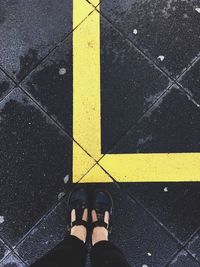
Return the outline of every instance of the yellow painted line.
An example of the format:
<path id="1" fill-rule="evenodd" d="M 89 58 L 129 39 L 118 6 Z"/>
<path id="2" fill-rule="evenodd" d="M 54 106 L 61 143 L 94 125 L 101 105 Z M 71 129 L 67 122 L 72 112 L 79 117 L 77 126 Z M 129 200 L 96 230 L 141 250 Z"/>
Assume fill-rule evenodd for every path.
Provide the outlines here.
<path id="1" fill-rule="evenodd" d="M 101 145 L 101 129 L 99 117 L 100 115 L 100 17 L 99 13 L 95 11 L 74 31 L 73 38 L 73 138 L 79 143 L 95 158 L 99 158 L 101 155 L 99 149 Z M 78 14 L 81 12 L 78 4 L 73 7 L 78 9 Z M 75 0 L 76 3 L 83 1 L 81 0 Z M 76 15 L 76 10 L 73 11 Z M 76 16 L 74 18 L 76 21 Z"/>
<path id="2" fill-rule="evenodd" d="M 99 160 L 103 156 L 99 163 L 114 179 L 120 182 L 143 182 L 180 181 L 200 181 L 200 153 L 179 153 L 161 154 L 157 153 L 151 154 L 109 154 L 105 156 L 101 154 L 101 121 L 100 78 L 100 14 L 95 10 L 74 32 L 73 37 L 73 91 L 73 136 L 95 160 Z M 81 151 L 73 148 L 73 181 L 77 181 L 77 177 L 80 177 L 81 173 L 86 172 L 88 167 L 92 162 L 85 164 L 85 154 L 81 156 Z M 97 165 L 84 176 L 83 182 L 112 182 L 109 176 Z M 81 0 L 74 0 L 74 15 L 75 25 L 80 16 L 84 16 L 85 9 L 80 9 Z M 99 1 L 94 0 L 96 4 Z"/>
<path id="3" fill-rule="evenodd" d="M 93 120 L 100 112 L 100 36 L 100 18 L 97 12 L 90 14 L 94 8 L 84 0 L 73 0 L 73 27 L 75 28 L 83 18 L 87 18 L 73 33 L 73 138 L 95 158 L 100 157 L 100 153 L 98 149 L 101 141 L 100 130 L 100 120 Z M 96 162 L 74 144 L 73 146 L 73 182 L 77 182 Z M 99 134 L 94 136 L 94 132 Z"/>
<path id="4" fill-rule="evenodd" d="M 179 153 L 175 154 L 173 153 L 167 154 L 163 154 L 131 154 L 107 155 L 100 161 L 100 165 L 109 172 L 110 175 L 120 182 L 158 182 L 167 181 L 171 182 L 186 181 L 200 181 L 200 153 Z"/>

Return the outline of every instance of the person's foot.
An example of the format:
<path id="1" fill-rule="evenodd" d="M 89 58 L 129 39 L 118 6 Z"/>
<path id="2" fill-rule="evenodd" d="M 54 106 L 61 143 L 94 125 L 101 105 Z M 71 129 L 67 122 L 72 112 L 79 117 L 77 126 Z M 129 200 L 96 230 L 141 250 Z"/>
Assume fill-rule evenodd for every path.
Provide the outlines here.
<path id="1" fill-rule="evenodd" d="M 98 190 L 100 191 L 96 191 L 96 192 L 93 199 L 92 210 L 92 245 L 94 245 L 99 242 L 102 241 L 108 241 L 109 230 L 111 229 L 111 222 L 110 218 L 112 214 L 113 204 L 112 198 L 110 194 L 106 191 L 102 190 Z"/>
<path id="2" fill-rule="evenodd" d="M 70 225 L 69 224 L 68 228 L 70 231 L 70 235 L 77 237 L 85 243 L 86 241 L 87 236 L 88 220 L 88 210 L 89 206 L 88 195 L 86 189 L 82 188 L 81 189 L 77 189 L 70 194 L 68 203 L 69 213 L 69 217 Z"/>
<path id="3" fill-rule="evenodd" d="M 98 226 L 94 228 L 92 234 L 92 245 L 94 245 L 98 242 L 103 241 L 108 241 L 108 229 L 104 228 L 106 227 L 100 226 Z M 97 214 L 95 210 L 93 210 L 92 213 L 92 222 L 96 222 L 98 221 Z M 109 224 L 109 212 L 106 211 L 104 218 L 104 222 L 107 224 Z"/>
<path id="4" fill-rule="evenodd" d="M 71 226 L 70 235 L 71 235 L 76 237 L 83 241 L 85 244 L 87 235 L 87 230 L 85 226 L 81 225 L 76 225 L 72 227 Z M 88 222 L 88 209 L 85 209 L 83 214 L 82 219 L 83 221 Z M 71 221 L 72 223 L 76 221 L 76 212 L 74 208 L 71 213 Z"/>

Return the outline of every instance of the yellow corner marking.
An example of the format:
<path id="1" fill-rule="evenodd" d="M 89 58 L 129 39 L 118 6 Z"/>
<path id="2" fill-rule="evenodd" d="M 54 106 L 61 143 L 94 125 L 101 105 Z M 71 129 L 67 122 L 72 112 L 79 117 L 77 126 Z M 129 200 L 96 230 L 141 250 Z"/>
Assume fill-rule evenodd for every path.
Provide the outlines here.
<path id="1" fill-rule="evenodd" d="M 75 29 L 90 13 L 95 9 L 91 6 L 92 5 L 86 2 L 88 1 L 83 0 L 74 0 L 73 3 L 73 29 Z"/>
<path id="2" fill-rule="evenodd" d="M 75 183 L 79 181 L 87 172 L 90 169 L 94 166 L 96 162 L 89 156 L 88 156 L 86 152 L 82 149 L 74 142 L 73 143 L 73 182 Z"/>
<path id="3" fill-rule="evenodd" d="M 109 175 L 105 173 L 105 172 L 99 165 L 95 165 L 84 177 L 80 182 L 81 183 L 112 183 L 113 181 L 109 176 Z"/>
<path id="4" fill-rule="evenodd" d="M 200 181 L 200 153 L 142 154 L 109 154 L 105 156 L 101 154 L 101 112 L 100 108 L 101 104 L 100 97 L 100 16 L 99 12 L 95 11 L 73 32 L 73 136 L 95 160 L 99 160 L 103 156 L 99 163 L 114 179 L 120 182 L 136 182 L 187 181 Z M 84 158 L 79 154 L 83 151 L 77 150 L 74 146 L 73 153 L 73 173 L 74 171 L 73 181 L 77 181 L 77 179 L 91 164 L 91 162 L 85 163 Z M 111 182 L 110 177 L 96 164 L 86 175 L 81 182 Z M 83 15 L 79 8 L 79 4 L 81 4 L 83 0 L 74 0 L 74 16 L 75 24 L 79 17 Z M 94 0 L 96 4 L 99 1 Z"/>

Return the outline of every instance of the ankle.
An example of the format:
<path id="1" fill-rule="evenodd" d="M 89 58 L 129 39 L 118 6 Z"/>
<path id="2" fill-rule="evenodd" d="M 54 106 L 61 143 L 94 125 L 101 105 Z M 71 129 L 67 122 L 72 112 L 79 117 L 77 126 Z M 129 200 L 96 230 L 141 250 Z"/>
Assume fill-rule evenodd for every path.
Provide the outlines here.
<path id="1" fill-rule="evenodd" d="M 92 236 L 92 244 L 93 246 L 97 243 L 101 241 L 108 241 L 108 230 L 103 227 L 98 227 L 94 228 Z"/>
<path id="2" fill-rule="evenodd" d="M 75 226 L 73 227 L 72 228 L 70 234 L 70 235 L 74 236 L 78 238 L 85 243 L 86 241 L 86 236 L 87 232 L 84 226 Z"/>

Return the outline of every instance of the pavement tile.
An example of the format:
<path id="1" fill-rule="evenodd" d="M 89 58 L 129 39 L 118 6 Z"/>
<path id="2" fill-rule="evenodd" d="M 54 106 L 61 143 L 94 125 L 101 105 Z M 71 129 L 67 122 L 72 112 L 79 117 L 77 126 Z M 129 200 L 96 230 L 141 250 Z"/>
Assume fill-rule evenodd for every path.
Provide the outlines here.
<path id="1" fill-rule="evenodd" d="M 129 198 L 125 192 L 120 190 L 113 184 L 94 184 L 90 186 L 90 190 L 99 188 L 109 190 L 113 197 L 114 201 L 113 228 L 111 236 L 111 241 L 121 248 L 126 256 L 131 265 L 137 267 L 145 266 L 145 264 L 150 267 L 159 267 L 164 266 L 170 259 L 177 250 L 178 246 L 176 242 L 170 237 L 162 227 L 158 224 L 141 208 L 133 201 Z"/>
<path id="2" fill-rule="evenodd" d="M 199 103 L 200 103 L 200 89 L 199 91 L 200 85 L 200 60 L 198 60 L 188 71 L 184 73 L 184 75 L 180 78 L 179 82 L 183 87 L 189 91 L 194 99 Z"/>
<path id="3" fill-rule="evenodd" d="M 23 81 L 22 86 L 24 88 L 41 104 L 43 108 L 67 130 L 70 135 L 72 135 L 72 96 L 73 92 L 72 85 L 72 36 L 69 36 L 52 54 L 48 56 L 46 60 L 41 64 Z"/>
<path id="4" fill-rule="evenodd" d="M 0 263 L 0 267 L 26 267 L 25 263 L 22 262 L 17 256 L 12 253 L 13 254 L 9 254 L 4 261 Z"/>
<path id="5" fill-rule="evenodd" d="M 16 89 L 0 103 L 0 114 L 1 118 L 0 123 L 1 134 L 0 139 L 0 144 L 1 150 L 0 155 L 1 167 L 0 171 L 1 183 L 0 187 L 1 203 L 1 215 L 5 219 L 1 225 L 0 232 L 3 237 L 14 246 L 24 235 L 58 200 L 58 195 L 66 190 L 67 186 L 64 182 L 64 178 L 67 174 L 71 180 L 71 163 L 72 143 L 70 139 L 53 123 L 38 108 L 20 89 Z"/>
<path id="6" fill-rule="evenodd" d="M 16 249 L 20 256 L 27 264 L 31 264 L 44 255 L 59 243 L 63 240 L 66 235 L 67 231 L 67 227 L 66 226 L 68 221 L 67 214 L 67 201 L 65 197 L 61 203 L 44 218 L 42 220 L 36 227 L 34 227 L 24 240 L 20 243 Z"/>
<path id="7" fill-rule="evenodd" d="M 200 183 L 136 183 L 129 186 L 126 184 L 123 185 L 125 189 L 132 197 L 138 201 L 151 213 L 159 220 L 160 224 L 164 225 L 173 236 L 182 243 L 185 243 L 198 228 L 200 225 L 199 221 L 200 221 L 199 201 L 200 201 Z"/>
<path id="8" fill-rule="evenodd" d="M 0 34 L 2 42 L 1 41 L 0 52 L 1 56 L 0 63 L 16 78 L 20 80 L 28 74 L 39 62 L 41 58 L 48 54 L 49 51 L 69 33 L 72 31 L 72 0 L 59 0 L 61 1 L 45 0 L 42 1 L 38 0 L 33 1 L 29 0 L 21 0 L 15 1 L 5 0 L 0 3 L 1 8 L 0 9 L 1 18 L 0 23 Z"/>
<path id="9" fill-rule="evenodd" d="M 198 231 L 194 237 L 193 236 L 192 240 L 190 240 L 187 246 L 187 249 L 193 256 L 195 258 L 200 262 L 200 231 Z"/>
<path id="10" fill-rule="evenodd" d="M 131 126 L 141 117 L 144 112 L 167 88 L 169 86 L 170 80 L 166 77 L 146 59 L 125 39 L 103 18 L 101 18 L 101 97 L 102 109 L 101 113 L 102 137 L 102 153 L 106 153 Z"/>
<path id="11" fill-rule="evenodd" d="M 200 152 L 200 108 L 196 105 L 183 93 L 174 85 L 169 92 L 162 99 L 157 102 L 151 110 L 147 112 L 141 121 L 127 133 L 111 152 L 112 153 L 167 153 L 196 152 Z"/>
<path id="12" fill-rule="evenodd" d="M 10 251 L 9 249 L 1 239 L 0 240 L 0 263 L 2 259 L 3 260 Z"/>
<path id="13" fill-rule="evenodd" d="M 195 261 L 195 259 L 191 257 L 192 256 L 188 254 L 185 250 L 181 250 L 178 254 L 171 262 L 167 267 L 199 267 L 200 265 L 199 263 Z"/>
<path id="14" fill-rule="evenodd" d="M 8 93 L 14 86 L 14 85 L 10 79 L 1 71 L 0 72 L 0 101 L 2 100 L 6 93 Z"/>
<path id="15" fill-rule="evenodd" d="M 158 0 L 154 1 L 144 0 L 124 0 L 112 0 L 114 1 L 104 0 L 101 5 L 101 12 L 118 28 L 127 36 L 154 61 L 169 74 L 175 77 L 181 73 L 199 53 L 199 38 L 200 30 L 199 26 L 200 20 L 200 16 L 196 9 L 199 5 L 199 0 L 193 0 L 180 1 L 172 0 Z"/>

